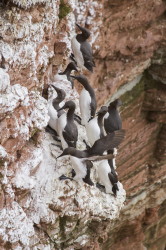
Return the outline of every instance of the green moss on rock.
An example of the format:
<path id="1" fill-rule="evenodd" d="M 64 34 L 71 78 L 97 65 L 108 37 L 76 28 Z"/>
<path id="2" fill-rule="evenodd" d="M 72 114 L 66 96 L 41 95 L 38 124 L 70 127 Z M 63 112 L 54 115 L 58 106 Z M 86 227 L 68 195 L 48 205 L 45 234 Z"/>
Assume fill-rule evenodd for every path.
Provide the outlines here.
<path id="1" fill-rule="evenodd" d="M 150 75 L 148 71 L 145 71 L 144 76 L 145 87 L 145 91 L 150 90 L 148 89 L 153 89 L 164 90 L 165 92 L 166 88 L 166 85 L 160 81 L 155 79 Z"/>
<path id="2" fill-rule="evenodd" d="M 41 131 L 37 128 L 34 128 L 31 132 L 31 136 L 29 136 L 33 139 L 32 137 L 38 132 Z"/>
<path id="3" fill-rule="evenodd" d="M 4 160 L 2 159 L 0 159 L 0 167 L 4 165 Z"/>
<path id="4" fill-rule="evenodd" d="M 71 11 L 71 9 L 69 5 L 65 3 L 64 4 L 64 0 L 60 0 L 59 13 L 59 19 L 62 19 L 68 15 Z"/>
<path id="5" fill-rule="evenodd" d="M 127 106 L 138 98 L 144 91 L 144 83 L 145 85 L 144 76 L 137 85 L 136 83 L 136 86 L 133 87 L 132 90 L 128 91 L 119 98 L 121 99 L 123 104 L 122 111 L 124 106 L 125 107 Z"/>
<path id="6" fill-rule="evenodd" d="M 155 88 L 155 89 L 159 89 L 163 88 L 163 84 L 162 84 L 158 81 L 152 78 L 152 76 L 147 72 L 149 71 L 145 71 L 142 78 L 141 78 L 140 82 L 135 85 L 131 90 L 125 92 L 120 98 L 121 99 L 123 103 L 122 110 L 127 106 L 134 101 L 143 94 L 146 93 L 147 90 Z"/>
<path id="7" fill-rule="evenodd" d="M 64 217 L 60 217 L 59 220 L 60 234 L 62 240 L 66 239 L 65 238 L 65 227 L 67 219 L 65 215 Z"/>

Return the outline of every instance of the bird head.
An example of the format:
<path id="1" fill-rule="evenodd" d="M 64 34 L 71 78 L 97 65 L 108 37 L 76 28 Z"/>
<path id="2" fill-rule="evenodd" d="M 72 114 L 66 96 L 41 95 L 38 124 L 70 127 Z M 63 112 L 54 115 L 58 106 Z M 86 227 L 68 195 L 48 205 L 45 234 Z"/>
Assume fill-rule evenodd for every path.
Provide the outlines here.
<path id="1" fill-rule="evenodd" d="M 89 30 L 83 27 L 82 27 L 76 23 L 76 25 L 79 29 L 80 31 L 81 29 L 82 33 L 86 39 L 88 39 L 90 35 L 91 34 Z"/>
<path id="2" fill-rule="evenodd" d="M 106 106 L 102 106 L 98 112 L 97 111 L 97 116 L 101 115 L 105 115 L 108 111 L 108 107 Z"/>
<path id="3" fill-rule="evenodd" d="M 84 75 L 80 75 L 74 76 L 75 75 L 70 75 L 71 78 L 76 79 L 84 86 L 85 84 L 89 84 L 87 79 Z"/>
<path id="4" fill-rule="evenodd" d="M 57 73 L 60 75 L 69 75 L 70 74 L 72 70 L 74 70 L 78 72 L 76 65 L 74 62 L 70 62 L 67 66 L 65 70 L 64 71 L 64 72 Z"/>
<path id="5" fill-rule="evenodd" d="M 74 62 L 70 62 L 67 67 L 68 69 L 72 71 L 73 70 L 77 71 L 78 73 L 78 70 L 75 63 Z"/>
<path id="6" fill-rule="evenodd" d="M 122 105 L 122 101 L 119 99 L 117 99 L 115 100 L 109 104 L 108 108 L 111 109 L 109 108 L 113 109 L 111 108 L 117 108 Z"/>
<path id="7" fill-rule="evenodd" d="M 65 105 L 61 107 L 58 111 L 62 110 L 63 109 L 68 109 L 72 108 L 75 109 L 75 103 L 72 101 L 68 101 L 64 104 Z"/>
<path id="8" fill-rule="evenodd" d="M 55 86 L 51 84 L 51 88 L 52 86 L 56 91 L 59 99 L 64 100 L 66 96 L 66 95 L 65 91 L 59 88 L 58 88 Z"/>

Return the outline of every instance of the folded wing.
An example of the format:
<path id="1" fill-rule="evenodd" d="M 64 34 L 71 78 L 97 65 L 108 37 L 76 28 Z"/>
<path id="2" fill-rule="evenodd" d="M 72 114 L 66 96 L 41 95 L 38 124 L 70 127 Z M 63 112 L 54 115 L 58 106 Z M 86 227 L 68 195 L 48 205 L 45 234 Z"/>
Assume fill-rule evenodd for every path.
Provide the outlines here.
<path id="1" fill-rule="evenodd" d="M 125 130 L 121 129 L 123 130 L 118 130 L 111 133 L 103 137 L 95 142 L 94 144 L 88 151 L 89 156 L 98 155 L 103 155 L 104 151 L 105 151 L 109 150 L 113 148 L 117 148 L 118 146 L 123 140 L 125 136 Z"/>

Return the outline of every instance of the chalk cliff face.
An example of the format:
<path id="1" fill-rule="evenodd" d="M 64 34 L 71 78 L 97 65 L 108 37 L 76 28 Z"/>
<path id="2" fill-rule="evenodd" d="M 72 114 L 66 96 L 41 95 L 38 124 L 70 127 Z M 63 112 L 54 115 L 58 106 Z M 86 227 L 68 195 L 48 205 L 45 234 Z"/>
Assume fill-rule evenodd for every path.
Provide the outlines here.
<path id="1" fill-rule="evenodd" d="M 166 204 L 165 200 L 166 186 L 166 83 L 165 69 L 166 59 L 166 21 L 165 17 L 166 1 L 131 1 L 94 1 L 90 0 L 84 1 L 67 0 L 62 1 L 11 0 L 0 3 L 0 144 L 0 245 L 1 249 L 124 249 L 164 249 L 166 244 L 166 219 L 165 214 Z M 117 159 L 117 170 L 121 184 L 117 198 L 107 194 L 102 193 L 94 187 L 69 181 L 60 182 L 57 177 L 63 173 L 69 172 L 71 168 L 68 158 L 56 161 L 56 157 L 62 152 L 54 144 L 54 140 L 44 129 L 49 119 L 47 112 L 47 91 L 49 84 L 54 83 L 68 92 L 66 100 L 71 99 L 78 103 L 78 95 L 76 90 L 72 91 L 69 82 L 54 76 L 67 65 L 69 56 L 71 52 L 70 41 L 74 33 L 76 21 L 90 29 L 92 33 L 91 38 L 96 64 L 93 74 L 86 73 L 96 92 L 98 107 L 116 97 L 120 97 L 123 102 L 121 113 L 123 121 L 123 126 L 126 130 L 126 137 L 119 149 Z M 84 128 L 79 125 L 79 149 L 83 148 L 82 140 L 85 136 Z M 125 193 L 124 188 L 128 194 L 124 208 Z M 94 169 L 92 175 L 94 181 L 96 177 Z"/>

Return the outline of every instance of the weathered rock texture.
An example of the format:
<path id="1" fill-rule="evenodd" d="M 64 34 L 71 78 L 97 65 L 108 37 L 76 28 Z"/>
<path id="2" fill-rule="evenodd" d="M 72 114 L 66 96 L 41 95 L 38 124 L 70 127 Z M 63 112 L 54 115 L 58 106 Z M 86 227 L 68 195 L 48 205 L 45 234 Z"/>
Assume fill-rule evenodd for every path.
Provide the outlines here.
<path id="1" fill-rule="evenodd" d="M 72 168 L 68 158 L 56 160 L 61 151 L 54 143 L 58 143 L 50 135 L 43 130 L 48 123 L 47 102 L 42 96 L 47 96 L 47 90 L 50 83 L 64 89 L 67 94 L 66 100 L 73 99 L 77 104 L 77 112 L 79 112 L 78 95 L 76 91 L 71 89 L 71 83 L 56 74 L 65 67 L 71 52 L 70 41 L 74 33 L 76 21 L 81 23 L 88 14 L 87 22 L 90 24 L 102 7 L 98 2 L 88 1 L 82 3 L 58 1 L 4 1 L 0 8 L 1 15 L 0 46 L 0 92 L 0 102 L 1 106 L 0 115 L 1 144 L 0 151 L 0 210 L 0 249 L 68 249 L 72 249 L 98 245 L 98 229 L 102 236 L 106 235 L 104 229 L 108 227 L 111 220 L 117 218 L 125 200 L 126 194 L 121 183 L 119 183 L 119 192 L 116 199 L 113 195 L 108 195 L 99 191 L 95 186 L 91 187 L 83 182 L 60 181 L 58 177 L 63 174 L 70 173 Z M 84 127 L 79 126 L 79 135 L 78 148 L 83 149 L 82 141 L 86 136 Z M 99 29 L 92 25 L 92 30 L 95 34 L 94 43 L 99 33 Z M 95 163 L 92 172 L 92 178 L 96 183 Z M 54 94 L 49 87 L 49 95 Z M 97 231 L 92 230 L 97 226 Z M 78 18 L 73 15 L 74 11 Z"/>
<path id="2" fill-rule="evenodd" d="M 166 182 L 166 139 L 165 141 L 166 107 L 165 62 L 165 47 L 166 21 L 165 17 L 166 1 L 106 1 L 104 8 L 105 26 L 102 31 L 103 44 L 100 49 L 96 54 L 100 70 L 96 74 L 93 81 L 100 91 L 98 98 L 102 104 L 105 98 L 113 95 L 114 98 L 120 96 L 123 102 L 122 112 L 123 126 L 127 131 L 126 137 L 119 150 L 118 167 L 117 171 L 127 193 L 126 205 L 123 209 L 118 220 L 112 223 L 108 239 L 100 245 L 102 249 L 165 249 L 166 243 L 166 219 L 163 211 L 166 210 L 165 200 Z"/>
<path id="3" fill-rule="evenodd" d="M 166 101 L 166 75 L 165 71 L 166 59 L 166 20 L 165 16 L 166 2 L 162 1 L 141 0 L 119 1 L 112 0 L 104 1 L 81 0 L 77 1 L 46 1 L 13 0 L 0 3 L 0 129 L 1 133 L 0 138 L 0 210 L 0 249 L 116 249 L 120 250 L 134 249 L 139 250 L 145 249 L 164 250 L 166 245 L 166 219 L 165 215 L 166 205 Z M 64 68 L 67 63 L 71 51 L 70 40 L 75 29 L 75 21 L 88 27 L 92 32 L 91 41 L 95 55 L 96 67 L 93 74 L 86 73 L 95 89 L 98 101 L 98 106 L 113 98 L 120 97 L 123 101 L 122 114 L 123 126 L 127 131 L 126 137 L 118 152 L 117 165 L 117 170 L 121 182 L 127 192 L 126 204 L 118 217 L 119 212 L 123 204 L 125 193 L 121 185 L 117 199 L 110 195 L 106 195 L 91 187 L 70 182 L 59 183 L 58 177 L 63 171 L 70 170 L 68 158 L 56 163 L 55 157 L 61 152 L 54 145 L 50 146 L 53 139 L 46 133 L 42 132 L 48 121 L 47 110 L 47 102 L 41 95 L 46 97 L 49 84 L 53 82 L 67 90 L 68 94 L 67 98 L 77 100 L 76 91 L 72 93 L 69 84 L 53 76 Z M 80 127 L 80 137 L 79 148 L 83 147 L 80 138 L 85 136 L 84 129 Z M 94 170 L 92 178 L 96 179 Z"/>

